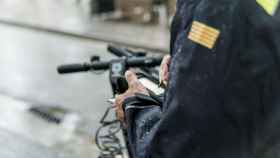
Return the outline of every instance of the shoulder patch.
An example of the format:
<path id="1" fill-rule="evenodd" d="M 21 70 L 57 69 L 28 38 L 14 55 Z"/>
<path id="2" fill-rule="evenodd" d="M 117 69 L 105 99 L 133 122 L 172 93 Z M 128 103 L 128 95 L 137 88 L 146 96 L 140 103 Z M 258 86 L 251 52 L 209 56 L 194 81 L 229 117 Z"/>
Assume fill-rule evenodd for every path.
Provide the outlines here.
<path id="1" fill-rule="evenodd" d="M 199 44 L 210 49 L 213 49 L 220 34 L 220 32 L 219 30 L 205 24 L 201 23 L 197 21 L 194 21 L 192 24 L 190 32 L 188 35 L 188 39 L 189 39 L 194 42 Z"/>
<path id="2" fill-rule="evenodd" d="M 259 5 L 263 8 L 264 8 L 264 9 L 268 14 L 272 16 L 276 13 L 279 3 L 280 0 L 256 0 Z"/>

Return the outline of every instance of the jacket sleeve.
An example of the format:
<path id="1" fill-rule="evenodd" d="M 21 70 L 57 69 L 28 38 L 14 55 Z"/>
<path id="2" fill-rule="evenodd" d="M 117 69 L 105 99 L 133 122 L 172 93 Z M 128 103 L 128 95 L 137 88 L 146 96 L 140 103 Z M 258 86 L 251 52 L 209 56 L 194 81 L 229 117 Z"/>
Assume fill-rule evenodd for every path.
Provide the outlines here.
<path id="1" fill-rule="evenodd" d="M 232 157 L 236 156 L 233 151 L 228 155 L 226 151 L 234 150 L 233 146 L 237 144 L 238 135 L 235 128 L 224 115 L 223 102 L 224 87 L 226 80 L 228 67 L 230 67 L 231 60 L 235 52 L 235 46 L 239 43 L 233 39 L 238 37 L 239 9 L 239 1 L 221 0 L 201 0 L 193 9 L 193 17 L 189 19 L 184 19 L 184 10 L 178 10 L 182 16 L 182 25 L 180 30 L 177 35 L 173 48 L 172 60 L 170 68 L 170 76 L 168 88 L 164 104 L 162 117 L 149 148 L 150 158 L 206 158 L 213 157 L 217 158 Z"/>
<path id="2" fill-rule="evenodd" d="M 156 96 L 154 95 L 148 96 L 140 94 L 137 94 L 133 97 L 127 98 L 124 102 L 123 106 L 124 108 L 127 127 L 127 134 L 128 148 L 130 155 L 134 158 L 145 158 L 147 154 L 147 147 L 150 143 L 155 131 L 156 131 L 157 125 L 161 117 L 162 96 Z"/>

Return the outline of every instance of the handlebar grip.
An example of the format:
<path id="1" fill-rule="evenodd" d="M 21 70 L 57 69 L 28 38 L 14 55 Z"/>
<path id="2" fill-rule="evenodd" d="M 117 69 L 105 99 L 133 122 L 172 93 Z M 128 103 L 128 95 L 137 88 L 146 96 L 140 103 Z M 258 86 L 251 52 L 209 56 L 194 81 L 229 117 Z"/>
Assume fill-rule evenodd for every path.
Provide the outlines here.
<path id="1" fill-rule="evenodd" d="M 63 74 L 68 73 L 72 73 L 84 71 L 88 71 L 90 70 L 90 66 L 89 66 L 86 64 L 70 64 L 68 65 L 62 65 L 57 68 L 58 73 Z"/>
<path id="2" fill-rule="evenodd" d="M 109 49 L 107 50 L 118 57 L 132 57 L 133 55 L 125 50 L 121 48 L 111 45 L 109 45 L 107 49 Z"/>

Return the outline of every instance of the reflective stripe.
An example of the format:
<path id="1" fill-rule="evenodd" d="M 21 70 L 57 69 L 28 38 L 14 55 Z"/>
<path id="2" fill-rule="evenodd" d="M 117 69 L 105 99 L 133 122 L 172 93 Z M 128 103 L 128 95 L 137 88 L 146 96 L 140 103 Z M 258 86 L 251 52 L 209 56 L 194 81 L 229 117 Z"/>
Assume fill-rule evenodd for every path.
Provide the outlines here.
<path id="1" fill-rule="evenodd" d="M 273 16 L 276 12 L 279 4 L 279 0 L 256 0 L 259 5 L 263 8 L 264 8 L 265 11 L 269 14 Z"/>

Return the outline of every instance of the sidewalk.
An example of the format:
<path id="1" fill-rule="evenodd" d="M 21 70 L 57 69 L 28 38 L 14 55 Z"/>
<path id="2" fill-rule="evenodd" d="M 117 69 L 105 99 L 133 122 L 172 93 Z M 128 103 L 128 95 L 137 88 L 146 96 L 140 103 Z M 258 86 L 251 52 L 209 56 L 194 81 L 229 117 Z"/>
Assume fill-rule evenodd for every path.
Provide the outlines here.
<path id="1" fill-rule="evenodd" d="M 81 37 L 84 37 L 88 39 L 98 40 L 110 43 L 124 44 L 128 46 L 144 48 L 156 51 L 164 52 L 168 52 L 169 48 L 169 33 L 168 28 L 164 26 L 148 25 L 140 25 L 129 23 L 106 21 L 101 20 L 97 18 L 90 18 L 85 7 L 85 4 L 78 6 L 74 0 L 63 0 L 59 1 L 55 0 L 48 0 L 44 1 L 38 0 L 4 0 L 0 2 L 0 22 L 4 23 L 21 25 L 25 26 L 39 28 L 43 28 L 43 30 L 48 30 L 55 31 Z"/>

